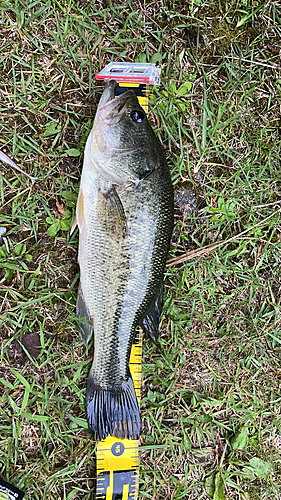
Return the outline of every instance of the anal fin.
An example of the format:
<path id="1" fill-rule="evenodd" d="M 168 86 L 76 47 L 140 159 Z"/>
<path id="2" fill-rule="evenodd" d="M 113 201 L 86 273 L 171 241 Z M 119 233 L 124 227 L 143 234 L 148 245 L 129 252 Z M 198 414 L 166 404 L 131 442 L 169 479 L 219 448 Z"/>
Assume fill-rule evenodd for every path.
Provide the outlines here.
<path id="1" fill-rule="evenodd" d="M 80 284 L 79 286 L 76 305 L 76 313 L 79 320 L 79 333 L 82 340 L 86 344 L 88 344 L 93 334 L 93 321 L 90 315 L 89 310 L 85 301 L 81 286 Z"/>

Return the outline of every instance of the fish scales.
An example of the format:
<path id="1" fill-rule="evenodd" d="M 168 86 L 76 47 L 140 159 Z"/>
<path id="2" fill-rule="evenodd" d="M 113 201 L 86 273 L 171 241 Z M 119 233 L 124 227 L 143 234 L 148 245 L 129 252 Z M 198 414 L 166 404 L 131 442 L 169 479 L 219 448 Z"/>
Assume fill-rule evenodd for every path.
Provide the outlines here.
<path id="1" fill-rule="evenodd" d="M 81 318 L 80 335 L 87 343 L 94 334 L 94 357 L 88 380 L 86 399 L 87 418 L 90 430 L 99 439 L 104 439 L 109 434 L 121 438 L 138 439 L 140 432 L 140 415 L 129 367 L 129 359 L 136 328 L 140 326 L 155 339 L 157 335 L 162 305 L 164 269 L 173 226 L 173 192 L 169 170 L 161 147 L 134 93 L 129 91 L 114 99 L 115 82 L 109 81 L 100 100 L 92 130 L 87 141 L 76 214 L 76 218 L 79 228 L 79 246 L 80 284 L 77 302 L 77 315 Z"/>

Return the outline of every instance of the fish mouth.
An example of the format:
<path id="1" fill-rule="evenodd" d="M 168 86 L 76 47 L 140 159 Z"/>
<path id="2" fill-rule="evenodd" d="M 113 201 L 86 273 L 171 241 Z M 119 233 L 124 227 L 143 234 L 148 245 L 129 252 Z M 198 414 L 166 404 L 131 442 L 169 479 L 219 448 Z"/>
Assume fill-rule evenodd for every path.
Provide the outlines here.
<path id="1" fill-rule="evenodd" d="M 117 86 L 117 82 L 114 80 L 110 80 L 106 86 L 103 93 L 101 98 L 97 109 L 97 113 L 101 119 L 109 123 L 115 123 L 119 121 L 124 115 L 126 111 L 126 105 L 129 99 L 136 98 L 133 90 L 129 90 L 120 95 L 115 98 L 115 90 Z"/>

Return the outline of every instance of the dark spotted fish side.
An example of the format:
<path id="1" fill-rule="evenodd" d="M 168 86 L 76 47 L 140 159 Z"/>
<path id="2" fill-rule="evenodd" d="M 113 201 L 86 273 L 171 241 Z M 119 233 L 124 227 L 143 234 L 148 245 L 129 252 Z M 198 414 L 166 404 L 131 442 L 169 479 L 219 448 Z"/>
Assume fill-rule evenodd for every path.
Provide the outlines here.
<path id="1" fill-rule="evenodd" d="M 110 434 L 119 438 L 137 439 L 140 435 L 141 423 L 139 409 L 129 368 L 129 360 L 136 327 L 141 326 L 153 339 L 157 339 L 163 300 L 163 276 L 173 225 L 173 192 L 170 175 L 163 151 L 133 91 L 128 91 L 114 99 L 115 82 L 109 81 L 101 98 L 92 130 L 87 141 L 76 214 L 76 221 L 79 227 L 79 247 L 80 283 L 77 302 L 77 315 L 80 319 L 80 335 L 87 342 L 94 335 L 94 357 L 88 380 L 86 399 L 87 418 L 90 430 L 97 439 L 104 439 Z"/>

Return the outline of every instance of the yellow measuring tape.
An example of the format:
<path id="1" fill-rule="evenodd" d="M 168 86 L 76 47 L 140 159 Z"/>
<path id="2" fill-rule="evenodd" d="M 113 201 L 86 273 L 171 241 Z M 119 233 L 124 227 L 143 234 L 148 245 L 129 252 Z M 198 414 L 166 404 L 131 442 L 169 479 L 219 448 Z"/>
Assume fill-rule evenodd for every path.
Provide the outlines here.
<path id="1" fill-rule="evenodd" d="M 148 101 L 149 85 L 145 83 L 144 84 L 136 83 L 119 82 L 117 85 L 116 94 L 117 95 L 119 95 L 127 90 L 134 90 L 138 98 L 139 103 L 143 108 L 146 113 L 148 112 Z"/>
<path id="2" fill-rule="evenodd" d="M 125 439 L 121 440 L 109 435 L 106 439 L 97 443 L 97 477 L 96 500 L 137 500 L 139 487 L 139 463 L 138 448 L 139 444 L 138 440 Z M 142 330 L 136 332 L 136 336 L 132 348 L 129 365 L 139 406 L 141 398 L 141 377 L 142 355 Z M 141 84 L 124 82 L 119 82 L 116 91 L 117 96 L 129 89 L 134 90 L 138 98 L 140 104 L 143 108 L 145 112 L 148 112 L 148 84 Z"/>
<path id="3" fill-rule="evenodd" d="M 101 500 L 137 500 L 139 484 L 139 475 L 138 440 L 122 439 L 122 440 L 109 436 L 104 440 L 97 443 L 97 478 L 96 499 Z M 142 351 L 142 330 L 136 332 L 136 336 L 132 348 L 130 359 L 130 369 L 133 380 L 138 403 L 140 406 L 141 394 L 141 373 Z"/>

